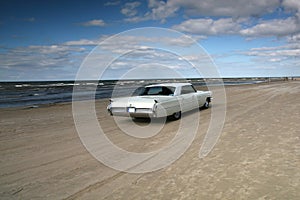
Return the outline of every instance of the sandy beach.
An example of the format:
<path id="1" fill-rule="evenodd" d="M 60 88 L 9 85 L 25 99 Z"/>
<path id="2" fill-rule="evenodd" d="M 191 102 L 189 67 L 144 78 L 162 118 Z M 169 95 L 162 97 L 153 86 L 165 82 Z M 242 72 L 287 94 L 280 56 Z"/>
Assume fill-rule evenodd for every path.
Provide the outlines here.
<path id="1" fill-rule="evenodd" d="M 252 85 L 226 86 L 227 106 L 226 119 L 222 133 L 216 145 L 207 157 L 200 159 L 198 153 L 210 121 L 211 109 L 191 112 L 187 113 L 185 117 L 191 117 L 200 113 L 201 119 L 196 136 L 188 150 L 174 163 L 158 171 L 140 174 L 134 174 L 118 171 L 110 168 L 97 161 L 83 146 L 77 133 L 74 123 L 71 103 L 43 106 L 36 108 L 14 108 L 0 109 L 0 199 L 296 199 L 300 198 L 300 81 L 296 80 Z M 137 139 L 124 134 L 116 125 L 113 118 L 106 113 L 107 100 L 99 100 L 96 104 L 98 120 L 106 134 L 114 144 L 129 151 L 138 152 L 145 152 L 160 148 L 173 138 L 180 121 L 168 121 L 159 134 L 147 139 Z M 136 121 L 140 126 L 144 126 L 148 122 L 142 121 Z M 124 118 L 124 122 L 131 119 Z"/>

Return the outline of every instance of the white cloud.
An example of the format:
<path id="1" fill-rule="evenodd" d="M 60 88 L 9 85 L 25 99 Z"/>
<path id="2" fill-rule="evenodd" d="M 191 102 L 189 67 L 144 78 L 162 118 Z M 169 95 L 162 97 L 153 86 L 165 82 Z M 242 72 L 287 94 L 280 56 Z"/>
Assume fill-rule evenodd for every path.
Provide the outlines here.
<path id="1" fill-rule="evenodd" d="M 120 4 L 122 2 L 120 1 L 116 0 L 118 1 L 111 1 L 104 3 L 104 6 L 115 6 Z"/>
<path id="2" fill-rule="evenodd" d="M 300 49 L 289 49 L 287 50 L 279 50 L 273 51 L 275 50 L 269 51 L 251 51 L 246 54 L 252 56 L 256 56 L 273 57 L 277 57 L 281 56 L 286 57 L 299 57 L 300 55 Z"/>
<path id="3" fill-rule="evenodd" d="M 176 56 L 169 52 L 162 50 L 156 50 L 146 45 L 147 44 L 155 43 L 160 45 L 175 45 L 179 47 L 186 47 L 192 44 L 188 37 L 180 37 L 176 38 L 168 37 L 156 37 L 134 36 L 126 35 L 118 38 L 109 43 L 105 42 L 105 39 L 110 36 L 103 36 L 98 39 L 93 40 L 83 39 L 75 41 L 70 41 L 60 44 L 45 46 L 32 45 L 32 46 L 7 49 L 0 52 L 0 58 L 1 62 L 0 69 L 3 73 L 0 73 L 0 80 L 31 80 L 66 79 L 74 79 L 76 71 L 84 59 L 90 51 L 81 46 L 95 46 L 102 42 L 101 44 L 102 50 L 107 53 L 98 58 L 99 57 L 92 58 L 92 64 L 91 73 L 86 74 L 86 78 L 97 78 L 97 69 L 99 72 L 99 66 L 103 66 L 109 60 L 114 59 L 113 55 L 116 53 L 122 53 L 130 51 L 133 51 L 123 55 L 111 66 L 115 70 L 124 70 L 144 64 L 147 59 L 146 63 L 157 62 L 161 63 L 171 68 L 178 67 L 178 69 L 187 69 L 184 65 L 184 61 L 179 62 Z M 122 74 L 122 71 L 117 72 L 114 71 L 115 75 Z M 131 50 L 135 47 L 134 51 Z"/>
<path id="4" fill-rule="evenodd" d="M 238 0 L 240 1 L 232 0 L 212 0 L 214 1 L 208 0 L 200 0 L 202 1 L 194 0 L 188 0 L 184 1 L 176 0 L 170 0 L 176 4 L 182 6 L 187 14 L 193 15 L 208 16 L 218 16 L 222 17 L 226 16 L 231 17 L 242 17 L 257 16 L 268 13 L 272 12 L 277 7 L 280 5 L 280 0 Z"/>
<path id="5" fill-rule="evenodd" d="M 285 47 L 280 47 L 276 46 L 274 47 L 261 47 L 251 48 L 250 51 L 271 51 L 281 49 Z"/>
<path id="6" fill-rule="evenodd" d="M 300 18 L 300 1 L 298 0 L 283 0 L 282 4 L 285 9 L 286 10 L 292 12 L 296 12 L 296 16 L 297 16 L 299 20 Z"/>
<path id="7" fill-rule="evenodd" d="M 74 79 L 74 74 L 82 61 L 87 52 L 83 48 L 79 47 L 73 47 L 62 45 L 52 45 L 48 46 L 36 46 L 22 47 L 7 49 L 0 53 L 0 61 L 1 59 L 0 69 L 3 73 L 0 74 L 0 80 L 12 80 L 16 81 L 21 80 L 37 80 L 60 79 Z"/>
<path id="8" fill-rule="evenodd" d="M 138 17 L 134 11 L 131 15 L 126 11 L 128 18 L 123 19 L 128 22 L 139 22 L 149 20 L 158 20 L 164 23 L 169 18 L 177 15 L 182 12 L 188 17 L 192 16 L 194 19 L 189 19 L 177 25 L 172 26 L 174 29 L 185 32 L 203 35 L 234 34 L 240 34 L 247 37 L 272 36 L 280 37 L 300 33 L 300 0 L 238 0 L 240 1 L 230 0 L 225 1 L 223 0 L 184 0 L 168 0 L 164 1 L 158 0 L 148 0 L 148 11 Z M 288 17 L 284 19 L 283 17 L 271 20 L 260 20 L 260 17 L 276 12 L 281 12 L 285 11 Z M 249 24 L 245 24 L 239 20 L 249 19 Z M 194 16 L 201 18 L 195 19 Z M 210 17 L 208 18 L 202 18 L 203 17 Z"/>
<path id="9" fill-rule="evenodd" d="M 279 37 L 290 36 L 290 40 L 300 40 L 300 21 L 295 17 L 289 17 L 285 19 L 259 20 L 254 20 L 250 18 L 241 18 L 237 19 L 227 18 L 222 18 L 214 20 L 209 18 L 189 19 L 177 25 L 174 25 L 172 28 L 176 30 L 188 33 L 202 35 L 224 35 L 228 34 L 241 35 L 249 38 L 260 37 L 268 37 L 272 36 Z"/>
<path id="10" fill-rule="evenodd" d="M 300 44 L 300 33 L 296 34 L 295 34 L 288 37 L 288 41 L 294 43 L 295 42 L 299 42 Z"/>
<path id="11" fill-rule="evenodd" d="M 148 11 L 138 17 L 134 11 L 131 15 L 126 11 L 128 17 L 124 20 L 128 22 L 139 22 L 149 20 L 158 20 L 164 23 L 169 18 L 177 15 L 183 12 L 187 18 L 193 15 L 193 19 L 188 19 L 172 27 L 174 29 L 183 32 L 205 36 L 212 35 L 232 34 L 241 35 L 249 38 L 258 37 L 267 37 L 271 36 L 280 37 L 295 35 L 300 33 L 300 0 L 254 0 L 250 1 L 246 0 L 238 0 L 240 1 L 230 0 L 225 1 L 223 0 L 184 0 L 168 0 L 164 1 L 158 0 L 148 0 Z M 277 12 L 279 13 L 284 11 L 286 13 L 274 19 L 267 20 L 263 20 L 260 17 Z M 284 16 L 289 16 L 285 18 L 281 18 Z M 194 17 L 199 17 L 198 19 Z"/>
<path id="12" fill-rule="evenodd" d="M 213 0 L 215 1 L 207 0 L 184 0 L 186 1 L 178 0 L 169 0 L 165 1 L 157 0 L 149 0 L 148 5 L 149 11 L 140 16 L 132 15 L 125 19 L 125 21 L 130 22 L 139 22 L 149 20 L 158 20 L 162 22 L 162 23 L 166 22 L 167 18 L 173 17 L 179 14 L 179 11 L 183 11 L 187 17 L 191 16 L 208 17 L 225 17 L 240 18 L 256 16 L 261 16 L 266 14 L 271 13 L 277 9 L 280 5 L 280 0 L 254 0 L 250 1 L 246 0 L 238 0 L 240 1 L 230 0 L 226 1 L 222 0 Z"/>
<path id="13" fill-rule="evenodd" d="M 145 13 L 141 16 L 129 16 L 129 18 L 126 18 L 125 21 L 134 23 L 149 20 L 158 20 L 164 23 L 168 17 L 174 16 L 180 7 L 178 7 L 180 6 L 172 3 L 173 2 L 167 1 L 167 2 L 156 0 L 149 0 L 148 3 L 148 5 L 149 11 Z"/>
<path id="14" fill-rule="evenodd" d="M 270 58 L 269 61 L 272 62 L 281 62 L 283 60 L 280 58 Z"/>
<path id="15" fill-rule="evenodd" d="M 262 21 L 258 24 L 252 27 L 242 30 L 240 31 L 241 35 L 249 37 L 264 36 L 285 36 L 293 34 L 298 33 L 300 32 L 300 26 L 299 21 L 292 17 L 290 17 L 286 19 L 282 19 L 264 20 Z"/>
<path id="16" fill-rule="evenodd" d="M 186 32 L 194 34 L 207 35 L 228 34 L 234 34 L 238 33 L 241 28 L 239 22 L 235 21 L 230 18 L 222 18 L 217 20 L 209 19 L 190 19 L 185 21 L 178 25 L 173 26 L 174 29 L 180 31 Z"/>
<path id="17" fill-rule="evenodd" d="M 34 22 L 36 19 L 33 17 L 29 17 L 31 18 L 24 18 L 23 21 L 30 22 Z"/>
<path id="18" fill-rule="evenodd" d="M 133 17 L 125 18 L 124 20 L 125 22 L 136 23 L 144 21 L 151 19 L 147 17 L 148 18 L 145 17 L 135 16 Z"/>
<path id="19" fill-rule="evenodd" d="M 44 55 L 51 54 L 59 54 L 71 52 L 79 52 L 84 51 L 84 48 L 76 47 L 70 47 L 63 45 L 58 45 L 40 46 L 33 46 L 35 45 L 24 48 L 19 48 L 21 51 L 26 49 L 26 51 L 33 53 L 46 54 Z"/>
<path id="20" fill-rule="evenodd" d="M 288 43 L 288 44 L 280 46 L 267 47 L 263 47 L 253 48 L 248 51 L 241 53 L 244 55 L 253 57 L 256 63 L 257 62 L 264 64 L 273 63 L 277 63 L 277 64 L 282 62 L 287 64 L 288 67 L 287 63 L 296 62 L 300 63 L 300 43 Z M 294 67 L 298 67 L 298 64 L 293 66 Z"/>
<path id="21" fill-rule="evenodd" d="M 91 20 L 86 22 L 80 23 L 80 25 L 85 26 L 97 26 L 101 27 L 106 25 L 107 24 L 103 21 L 105 20 L 99 19 L 93 19 L 95 20 Z"/>
<path id="22" fill-rule="evenodd" d="M 227 18 L 222 18 L 214 20 L 209 18 L 203 19 L 189 19 L 179 24 L 172 27 L 173 29 L 184 32 L 193 34 L 206 35 L 217 35 L 232 34 L 245 36 L 250 38 L 257 37 L 267 37 L 272 36 L 279 37 L 290 36 L 290 40 L 300 40 L 300 20 L 294 17 L 289 17 L 285 19 L 259 20 L 255 20 L 248 18 L 241 18 L 237 19 Z"/>
<path id="23" fill-rule="evenodd" d="M 128 78 L 162 78 L 166 78 L 177 77 L 180 75 L 187 77 L 192 75 L 196 76 L 197 74 L 195 70 L 191 64 L 187 62 L 179 56 L 174 54 L 173 53 L 158 49 L 153 49 L 149 48 L 147 49 L 138 49 L 130 52 L 119 57 L 112 63 L 111 63 L 104 76 L 106 79 L 108 75 L 112 76 L 114 73 L 114 79 L 119 78 L 124 75 Z"/>
<path id="24" fill-rule="evenodd" d="M 205 37 L 194 36 L 196 37 L 191 37 L 183 35 L 179 37 L 169 37 L 165 36 L 157 37 L 133 36 L 129 35 L 122 35 L 124 36 L 117 35 L 116 39 L 111 39 L 110 38 L 109 43 L 105 40 L 110 37 L 112 36 L 105 35 L 97 39 L 93 40 L 83 39 L 65 42 L 63 45 L 68 46 L 95 46 L 99 45 L 106 50 L 110 50 L 111 52 L 120 53 L 125 52 L 135 47 L 138 49 L 149 48 L 146 46 L 142 44 L 145 43 L 157 43 L 162 45 L 168 45 L 182 47 L 187 47 L 194 44 L 194 40 L 195 41 L 199 39 L 203 39 Z"/>
<path id="25" fill-rule="evenodd" d="M 200 37 L 194 38 L 183 35 L 183 36 L 176 38 L 168 37 L 164 37 L 160 38 L 160 40 L 169 45 L 176 46 L 186 47 L 191 45 L 198 39 L 200 39 Z M 157 38 L 157 42 L 159 42 L 159 38 Z"/>
<path id="26" fill-rule="evenodd" d="M 126 21 L 135 22 L 143 21 L 148 20 L 160 20 L 161 22 L 165 22 L 167 18 L 175 16 L 181 10 L 188 16 L 206 16 L 229 17 L 237 18 L 241 17 L 260 16 L 269 13 L 273 12 L 276 8 L 280 6 L 280 0 L 251 0 L 253 1 L 246 0 L 226 0 L 228 1 L 220 0 L 200 0 L 184 0 L 186 1 L 178 0 L 169 0 L 165 1 L 157 0 L 148 0 L 148 7 L 151 11 L 146 12 L 143 16 L 126 19 Z"/>
<path id="27" fill-rule="evenodd" d="M 80 39 L 81 40 L 69 41 L 65 42 L 64 45 L 71 46 L 94 46 L 98 45 L 100 41 L 96 40 Z"/>
<path id="28" fill-rule="evenodd" d="M 165 19 L 171 16 L 175 16 L 174 15 L 179 9 L 180 5 L 177 4 L 177 2 L 169 1 L 166 2 L 157 0 L 149 0 L 148 5 L 148 7 L 152 10 L 149 12 L 144 15 L 154 20 L 160 20 L 164 23 Z"/>
<path id="29" fill-rule="evenodd" d="M 138 12 L 138 10 L 136 9 L 139 5 L 140 6 L 141 3 L 137 1 L 133 2 L 130 2 L 126 3 L 122 9 L 121 8 L 121 13 L 126 16 L 128 17 L 132 17 L 136 15 Z"/>
<path id="30" fill-rule="evenodd" d="M 276 46 L 264 46 L 260 47 L 252 48 L 248 51 L 241 52 L 242 55 L 251 56 L 255 63 L 260 63 L 263 65 L 283 65 L 279 68 L 283 69 L 288 68 L 288 67 L 294 70 L 299 71 L 299 67 L 300 59 L 300 34 L 296 34 L 291 36 L 286 37 L 282 37 L 281 40 L 286 40 L 286 43 L 282 45 Z M 274 33 L 277 34 L 279 33 Z"/>
<path id="31" fill-rule="evenodd" d="M 297 41 L 289 41 L 288 39 L 288 44 L 287 44 L 280 46 L 264 47 L 251 48 L 250 50 L 253 51 L 275 51 L 279 50 L 294 49 L 300 49 L 300 41 L 296 42 Z"/>

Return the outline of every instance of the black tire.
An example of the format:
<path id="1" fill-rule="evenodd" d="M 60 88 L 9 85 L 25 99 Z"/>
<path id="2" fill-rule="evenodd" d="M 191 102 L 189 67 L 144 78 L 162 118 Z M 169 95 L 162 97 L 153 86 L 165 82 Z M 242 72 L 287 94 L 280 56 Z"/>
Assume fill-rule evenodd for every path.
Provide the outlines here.
<path id="1" fill-rule="evenodd" d="M 181 117 L 181 111 L 177 112 L 173 114 L 169 117 L 171 120 L 179 120 Z"/>
<path id="2" fill-rule="evenodd" d="M 201 108 L 204 109 L 208 109 L 210 106 L 210 101 L 208 98 Z"/>

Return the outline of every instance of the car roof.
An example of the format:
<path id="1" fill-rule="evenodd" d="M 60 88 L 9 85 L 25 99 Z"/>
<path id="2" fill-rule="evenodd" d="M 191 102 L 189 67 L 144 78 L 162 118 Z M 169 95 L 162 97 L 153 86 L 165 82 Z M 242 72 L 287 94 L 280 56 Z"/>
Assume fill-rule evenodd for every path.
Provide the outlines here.
<path id="1" fill-rule="evenodd" d="M 169 87 L 167 86 L 174 87 L 179 87 L 187 85 L 193 85 L 190 83 L 164 83 L 160 84 L 156 84 L 145 86 L 148 87 L 153 87 L 160 86 L 164 86 Z"/>

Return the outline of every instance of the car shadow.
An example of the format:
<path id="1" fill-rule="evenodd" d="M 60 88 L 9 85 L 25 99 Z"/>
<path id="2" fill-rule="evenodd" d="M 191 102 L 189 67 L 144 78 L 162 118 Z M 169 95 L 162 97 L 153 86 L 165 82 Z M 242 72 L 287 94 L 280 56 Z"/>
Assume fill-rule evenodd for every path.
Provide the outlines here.
<path id="1" fill-rule="evenodd" d="M 143 125 L 146 126 L 150 124 L 151 123 L 157 124 L 164 123 L 168 123 L 171 121 L 166 117 L 163 117 L 159 118 L 132 118 L 132 121 L 137 124 L 139 125 Z"/>
<path id="2" fill-rule="evenodd" d="M 174 120 L 169 117 L 162 117 L 160 118 L 132 118 L 132 121 L 137 124 L 139 125 L 146 126 L 151 123 L 170 123 L 181 120 Z M 183 113 L 182 114 L 182 118 L 187 116 L 192 115 L 198 112 L 202 112 L 209 109 L 205 108 L 197 108 Z"/>

